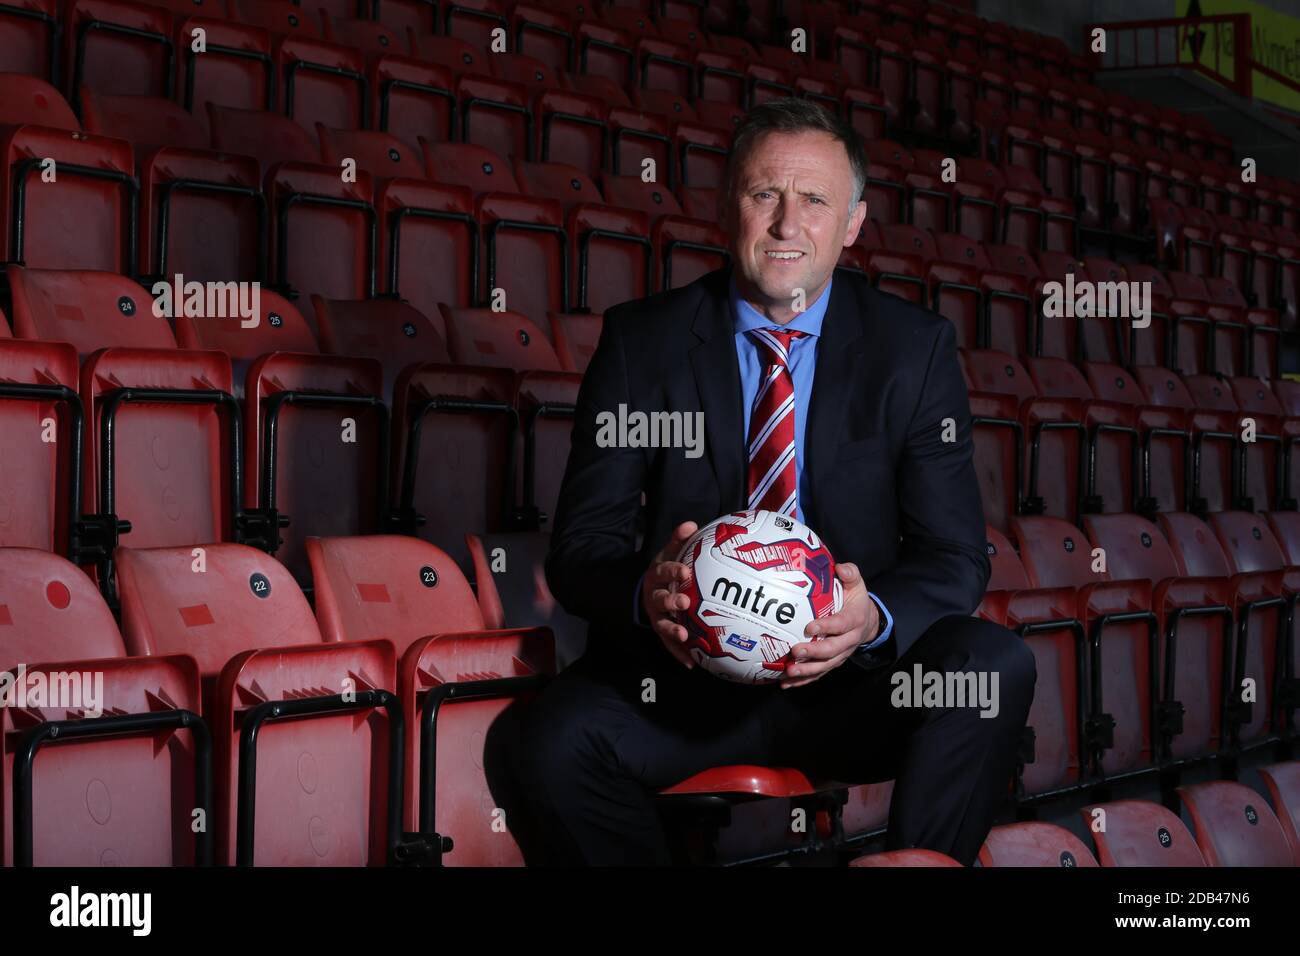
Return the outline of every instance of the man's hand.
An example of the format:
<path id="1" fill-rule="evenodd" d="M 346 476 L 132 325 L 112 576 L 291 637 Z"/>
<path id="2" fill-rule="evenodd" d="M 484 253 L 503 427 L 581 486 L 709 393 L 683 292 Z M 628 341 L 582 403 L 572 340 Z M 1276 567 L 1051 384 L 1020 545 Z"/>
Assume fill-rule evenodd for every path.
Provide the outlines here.
<path id="1" fill-rule="evenodd" d="M 688 635 L 688 631 L 674 620 L 673 612 L 684 610 L 689 606 L 689 599 L 685 594 L 669 592 L 671 583 L 683 584 L 689 576 L 686 566 L 676 560 L 683 546 L 699 528 L 694 522 L 684 522 L 677 527 L 668 541 L 653 560 L 642 581 L 640 598 L 644 616 L 667 650 L 688 669 L 694 668 L 695 663 L 685 645 Z"/>
<path id="2" fill-rule="evenodd" d="M 869 594 L 859 570 L 852 562 L 837 565 L 836 573 L 844 588 L 843 606 L 839 612 L 811 622 L 805 629 L 805 636 L 819 639 L 792 645 L 781 688 L 787 689 L 804 685 L 818 679 L 843 663 L 864 643 L 877 638 L 880 626 L 879 610 Z"/>

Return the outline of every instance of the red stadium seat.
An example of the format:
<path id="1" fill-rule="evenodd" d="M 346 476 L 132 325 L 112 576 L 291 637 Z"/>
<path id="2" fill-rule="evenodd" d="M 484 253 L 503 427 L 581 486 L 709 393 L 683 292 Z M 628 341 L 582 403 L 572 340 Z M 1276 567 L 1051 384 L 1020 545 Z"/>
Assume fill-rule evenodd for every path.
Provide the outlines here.
<path id="1" fill-rule="evenodd" d="M 177 71 L 181 105 L 191 113 L 206 131 L 208 127 L 207 104 L 254 110 L 275 110 L 276 91 L 271 34 L 259 27 L 201 15 L 201 8 L 181 0 L 188 8 L 185 20 L 177 16 L 175 32 L 178 58 Z M 205 52 L 197 53 L 192 49 L 197 32 L 202 29 L 206 45 Z"/>
<path id="2" fill-rule="evenodd" d="M 460 570 L 440 549 L 417 539 L 395 536 L 311 539 L 309 546 L 321 631 L 326 641 L 390 641 L 399 652 L 399 692 L 407 728 L 407 779 L 404 816 L 406 828 L 451 837 L 454 847 L 442 855 L 443 865 L 517 865 L 523 861 L 516 843 L 498 833 L 495 824 L 507 820 L 492 793 L 501 783 L 491 776 L 498 764 L 500 730 L 511 718 L 510 709 L 554 672 L 553 638 L 545 628 L 487 631 L 474 595 Z M 427 741 L 437 760 L 431 768 L 421 758 L 426 722 L 434 737 Z M 473 693 L 462 702 L 456 693 L 472 683 Z M 421 717 L 431 708 L 433 719 Z"/>
<path id="3" fill-rule="evenodd" d="M 131 95 L 114 95 L 98 92 L 88 87 L 82 87 L 80 102 L 86 132 L 128 140 L 140 155 L 155 148 L 169 146 L 203 150 L 207 144 L 207 137 L 200 123 L 185 109 L 169 100 L 151 96 Z"/>
<path id="4" fill-rule="evenodd" d="M 882 852 L 859 857 L 850 862 L 849 866 L 860 867 L 960 867 L 959 863 L 946 855 L 933 851 L 921 849 L 909 849 Z"/>
<path id="5" fill-rule="evenodd" d="M 514 404 L 515 376 L 510 369 L 438 365 L 409 368 L 399 379 L 394 400 L 394 430 L 400 509 L 408 533 L 435 538 L 466 572 L 471 565 L 463 541 L 464 534 L 507 530 L 514 508 L 517 414 Z"/>
<path id="6" fill-rule="evenodd" d="M 544 332 L 524 316 L 509 312 L 495 312 L 490 309 L 455 309 L 443 306 L 442 312 L 447 334 L 447 346 L 453 362 L 466 365 L 512 368 L 516 370 L 560 371 L 560 363 Z"/>
<path id="7" fill-rule="evenodd" d="M 1066 829 L 1050 823 L 1025 822 L 994 827 L 989 833 L 979 853 L 979 862 L 984 867 L 1094 867 L 1098 865 L 1086 845 Z"/>
<path id="8" fill-rule="evenodd" d="M 305 598 L 285 568 L 263 552 L 239 545 L 206 545 L 197 556 L 190 547 L 147 550 L 123 548 L 116 554 L 123 611 L 123 632 L 128 652 L 137 657 L 184 653 L 194 658 L 204 679 L 204 715 L 215 731 L 217 860 L 221 865 L 384 865 L 399 836 L 403 758 L 393 724 L 401 715 L 391 689 L 397 685 L 393 644 L 386 640 L 324 643 Z M 256 765 L 242 752 L 252 744 L 256 747 Z M 194 573 L 197 561 L 203 561 L 204 573 Z"/>
<path id="9" fill-rule="evenodd" d="M 1213 867 L 1260 866 L 1290 866 L 1295 865 L 1282 828 L 1266 801 L 1260 794 L 1238 783 L 1221 780 L 1177 788 L 1191 818 L 1197 842 L 1208 865 Z"/>
<path id="10" fill-rule="evenodd" d="M 597 313 L 581 313 L 567 314 L 551 312 L 548 317 L 552 339 L 562 370 L 580 373 L 585 372 L 597 345 L 602 325 L 602 315 Z"/>
<path id="11" fill-rule="evenodd" d="M 1159 804 L 1135 800 L 1119 800 L 1100 805 L 1083 807 L 1079 811 L 1091 833 L 1097 849 L 1097 857 L 1102 867 L 1204 867 L 1206 863 L 1192 835 L 1178 816 Z"/>
<path id="12" fill-rule="evenodd" d="M 197 714 L 200 708 L 199 674 L 193 660 L 184 656 L 130 659 L 109 608 L 86 575 L 62 557 L 23 548 L 0 548 L 0 619 L 5 625 L 1 666 L 18 679 L 8 692 L 24 686 L 34 691 L 42 677 L 49 688 L 61 687 L 60 699 L 0 708 L 0 824 L 0 859 L 5 865 L 138 866 L 192 865 L 210 858 L 210 841 L 191 832 L 192 811 L 198 806 L 210 813 L 210 793 L 197 792 L 198 777 L 211 773 L 211 755 L 201 751 L 209 736 Z M 14 794 L 25 791 L 21 810 Z"/>
<path id="13" fill-rule="evenodd" d="M 20 0 L 0 8 L 0 73 L 25 74 L 52 82 L 57 82 L 57 38 L 61 4 L 54 0 Z"/>
<path id="14" fill-rule="evenodd" d="M 1275 813 L 1292 851 L 1293 865 L 1300 866 L 1300 762 L 1290 761 L 1259 768 L 1259 774 L 1265 785 Z"/>
<path id="15" fill-rule="evenodd" d="M 67 343 L 22 341 L 9 338 L 7 324 L 0 318 L 0 440 L 9 461 L 0 480 L 0 548 L 35 548 L 69 554 L 72 523 L 81 513 L 80 501 L 72 500 L 80 467 L 78 433 L 83 412 L 78 392 L 78 364 L 76 350 Z"/>
<path id="16" fill-rule="evenodd" d="M 297 122 L 313 136 L 317 122 L 333 129 L 364 128 L 368 126 L 368 105 L 366 97 L 366 60 L 361 52 L 341 45 L 329 43 L 299 34 L 279 38 L 274 45 L 274 57 L 281 83 L 278 102 L 286 116 Z"/>
<path id="17" fill-rule="evenodd" d="M 523 509 L 523 520 L 534 528 L 553 520 L 570 448 L 570 439 L 581 377 L 577 373 L 558 371 L 529 371 L 519 375 L 516 405 L 520 413 L 524 467 L 519 471 L 522 488 L 518 497 Z"/>
<path id="18" fill-rule="evenodd" d="M 367 75 L 374 99 L 372 109 L 376 129 L 389 133 L 405 142 L 410 147 L 415 147 L 423 140 L 433 143 L 450 143 L 458 134 L 455 123 L 456 103 L 454 72 L 449 67 L 404 56 L 383 56 L 369 64 Z"/>
<path id="19" fill-rule="evenodd" d="M 449 361 L 440 313 L 427 317 L 406 303 L 380 300 L 326 300 L 315 296 L 314 307 L 319 325 L 321 349 L 326 354 L 375 359 L 382 365 L 384 372 L 383 396 L 391 397 L 395 383 L 403 368 L 422 363 L 440 363 Z"/>
<path id="20" fill-rule="evenodd" d="M 64 60 L 69 66 L 69 92 L 76 97 L 82 84 L 104 93 L 171 97 L 172 91 L 174 53 L 169 12 L 158 6 L 126 0 L 73 0 L 67 6 L 64 22 Z"/>

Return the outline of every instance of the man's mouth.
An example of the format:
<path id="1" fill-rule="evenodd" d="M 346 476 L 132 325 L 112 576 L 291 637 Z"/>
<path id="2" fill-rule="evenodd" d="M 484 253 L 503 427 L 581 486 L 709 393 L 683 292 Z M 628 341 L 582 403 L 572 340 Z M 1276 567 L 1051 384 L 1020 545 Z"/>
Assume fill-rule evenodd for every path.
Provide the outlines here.
<path id="1" fill-rule="evenodd" d="M 766 256 L 771 259 L 782 260 L 796 260 L 800 259 L 804 256 L 804 252 L 794 251 L 766 251 Z"/>

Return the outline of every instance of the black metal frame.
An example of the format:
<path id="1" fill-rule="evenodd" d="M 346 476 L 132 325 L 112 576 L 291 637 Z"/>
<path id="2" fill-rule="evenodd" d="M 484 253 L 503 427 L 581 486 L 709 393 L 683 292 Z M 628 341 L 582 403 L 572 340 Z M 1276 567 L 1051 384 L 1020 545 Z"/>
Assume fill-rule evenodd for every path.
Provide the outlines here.
<path id="1" fill-rule="evenodd" d="M 313 72 L 336 77 L 354 82 L 359 86 L 360 120 L 357 129 L 367 129 L 369 124 L 369 109 L 368 82 L 364 73 L 291 57 L 283 66 L 285 95 L 284 99 L 285 115 L 290 118 L 294 118 L 295 100 L 295 83 L 299 71 Z"/>
<path id="2" fill-rule="evenodd" d="M 425 518 L 416 512 L 414 504 L 420 445 L 424 419 L 433 412 L 497 414 L 505 416 L 507 425 L 505 449 L 506 477 L 503 483 L 501 510 L 503 520 L 509 515 L 513 506 L 514 487 L 511 478 L 513 471 L 515 436 L 518 430 L 518 411 L 508 403 L 439 396 L 426 398 L 413 402 L 408 407 L 407 439 L 404 454 L 399 507 L 395 520 L 405 533 L 414 535 L 417 528 L 424 523 Z"/>
<path id="3" fill-rule="evenodd" d="M 46 744 L 70 739 L 113 738 L 128 735 L 151 734 L 168 729 L 188 729 L 193 733 L 195 744 L 194 791 L 197 809 L 202 809 L 206 815 L 205 825 L 195 833 L 195 865 L 211 866 L 213 855 L 213 764 L 211 735 L 203 719 L 188 709 L 128 714 L 115 714 L 44 722 L 25 731 L 14 754 L 13 773 L 13 817 L 14 865 L 20 867 L 34 866 L 34 764 L 37 753 Z"/>
<path id="4" fill-rule="evenodd" d="M 470 247 L 470 306 L 476 305 L 478 298 L 479 260 L 479 230 L 477 221 L 471 214 L 442 211 L 409 206 L 399 206 L 390 214 L 388 222 L 388 290 L 390 294 L 400 295 L 399 284 L 400 260 L 400 232 L 403 220 L 408 217 L 439 222 L 452 222 L 463 226 L 469 231 Z"/>
<path id="5" fill-rule="evenodd" d="M 602 120 L 592 117 L 587 117 L 562 111 L 543 112 L 541 119 L 541 161 L 550 162 L 550 150 L 551 128 L 555 120 L 559 119 L 577 124 L 596 128 L 599 134 L 599 163 L 604 166 L 607 143 L 607 124 Z"/>
<path id="6" fill-rule="evenodd" d="M 1186 509 L 1192 496 L 1191 457 L 1191 435 L 1189 430 L 1170 428 L 1151 428 L 1142 433 L 1141 460 L 1141 492 L 1136 504 L 1137 513 L 1148 519 L 1153 521 L 1158 510 L 1158 503 L 1151 495 L 1151 444 L 1157 438 L 1176 438 L 1182 442 L 1183 472 L 1183 508 Z M 1180 510 L 1176 501 L 1174 510 Z"/>
<path id="7" fill-rule="evenodd" d="M 387 862 L 391 862 L 402 840 L 402 805 L 404 793 L 405 732 L 404 716 L 398 698 L 386 690 L 357 691 L 350 702 L 343 694 L 262 702 L 242 714 L 240 720 L 236 823 L 236 866 L 253 866 L 255 850 L 257 739 L 262 726 L 273 719 L 319 717 L 359 710 L 385 709 L 389 722 L 389 768 L 387 784 Z"/>
<path id="8" fill-rule="evenodd" d="M 157 216 L 157 232 L 155 244 L 155 265 L 154 276 L 164 281 L 168 278 L 167 263 L 171 201 L 173 192 L 188 191 L 232 196 L 254 200 L 257 218 L 256 265 L 256 280 L 264 283 L 266 276 L 266 252 L 267 212 L 265 196 L 259 188 L 233 185 L 209 181 L 182 178 L 165 182 L 158 186 L 160 193 Z"/>
<path id="9" fill-rule="evenodd" d="M 348 209 L 361 213 L 366 220 L 367 230 L 366 273 L 367 290 L 364 298 L 374 298 L 376 289 L 377 214 L 373 204 L 360 200 L 354 200 L 289 190 L 276 210 L 277 228 L 276 287 L 289 298 L 296 298 L 296 293 L 290 288 L 288 280 L 288 218 L 293 206 L 301 204 Z"/>
<path id="10" fill-rule="evenodd" d="M 174 67 L 174 48 L 171 38 L 165 35 L 96 19 L 91 19 L 80 24 L 77 30 L 71 83 L 72 105 L 77 114 L 81 115 L 80 90 L 84 68 L 87 42 L 89 34 L 96 31 L 132 37 L 161 45 L 164 52 L 163 99 L 171 99 L 173 95 Z"/>
<path id="11" fill-rule="evenodd" d="M 1191 481 L 1187 488 L 1188 502 L 1188 510 L 1202 519 L 1208 512 L 1208 502 L 1200 495 L 1201 477 L 1201 446 L 1206 440 L 1227 441 L 1230 445 L 1230 479 L 1235 485 L 1238 481 L 1240 465 L 1238 459 L 1237 437 L 1234 433 L 1214 431 L 1193 431 L 1191 442 Z M 1235 501 L 1238 495 L 1238 488 L 1228 488 L 1227 493 L 1228 501 Z"/>
<path id="12" fill-rule="evenodd" d="M 683 141 L 680 146 L 678 158 L 678 165 L 680 169 L 680 186 L 690 187 L 688 172 L 688 161 L 692 152 L 710 154 L 724 157 L 728 156 L 728 149 L 690 141 Z"/>
<path id="13" fill-rule="evenodd" d="M 1234 636 L 1234 620 L 1231 608 L 1221 604 L 1186 608 L 1182 607 L 1172 609 L 1167 615 L 1165 638 L 1166 646 L 1163 679 L 1163 693 L 1157 726 L 1161 735 L 1161 761 L 1163 766 L 1174 768 L 1216 757 L 1216 753 L 1206 753 L 1193 758 L 1176 759 L 1172 755 L 1173 740 L 1182 733 L 1185 708 L 1176 695 L 1177 624 L 1185 617 L 1216 616 L 1222 618 L 1222 684 L 1220 691 L 1219 749 L 1223 751 L 1229 744 L 1227 729 L 1228 699 L 1231 686 Z"/>
<path id="14" fill-rule="evenodd" d="M 394 91 L 409 90 L 446 100 L 449 108 L 447 142 L 454 142 L 459 127 L 457 119 L 459 104 L 452 90 L 394 78 L 387 78 L 380 83 L 378 127 L 379 131 L 388 132 L 389 126 L 390 99 Z"/>
<path id="15" fill-rule="evenodd" d="M 647 294 L 653 291 L 653 246 L 648 236 L 638 236 L 606 229 L 592 228 L 583 231 L 578 237 L 578 300 L 575 308 L 568 311 L 589 311 L 588 296 L 589 252 L 592 241 L 596 239 L 607 239 L 639 245 L 644 249 L 645 258 L 644 277 Z"/>
<path id="16" fill-rule="evenodd" d="M 1116 433 L 1129 435 L 1130 441 L 1131 470 L 1130 475 L 1129 500 L 1124 502 L 1125 510 L 1136 506 L 1139 495 L 1138 491 L 1141 472 L 1141 467 L 1138 432 L 1135 427 L 1108 423 L 1097 423 L 1092 428 L 1088 436 L 1087 465 L 1087 477 L 1083 492 L 1084 498 L 1080 509 L 1082 513 L 1102 513 L 1105 509 L 1104 498 L 1096 493 L 1097 455 L 1101 435 L 1105 433 Z"/>
<path id="17" fill-rule="evenodd" d="M 45 79 L 53 85 L 58 86 L 59 69 L 58 56 L 59 45 L 58 39 L 62 29 L 57 19 L 49 16 L 42 12 L 0 2 L 0 16 L 11 16 L 22 19 L 32 20 L 42 24 L 48 29 L 47 56 L 49 71 Z"/>
<path id="18" fill-rule="evenodd" d="M 274 393 L 265 399 L 262 414 L 262 446 L 260 450 L 260 475 L 257 516 L 265 521 L 265 530 L 269 533 L 262 547 L 273 556 L 283 542 L 277 529 L 290 526 L 290 516 L 280 514 L 276 506 L 276 470 L 278 450 L 278 424 L 281 411 L 285 405 L 296 405 L 314 408 L 373 410 L 378 420 L 376 431 L 376 528 L 382 532 L 390 527 L 388 502 L 389 486 L 389 419 L 388 408 L 381 397 L 370 395 L 349 395 L 311 391 L 287 390 Z"/>
<path id="19" fill-rule="evenodd" d="M 47 402 L 67 406 L 69 420 L 65 431 L 70 432 L 67 458 L 68 476 L 67 557 L 79 564 L 83 548 L 78 527 L 81 516 L 84 407 L 78 392 L 63 385 L 43 385 L 0 382 L 0 400 Z"/>
<path id="20" fill-rule="evenodd" d="M 729 251 L 723 247 L 679 239 L 671 239 L 663 245 L 661 250 L 662 264 L 662 291 L 666 291 L 672 288 L 671 281 L 672 255 L 675 250 L 680 249 L 705 253 L 721 253 L 725 264 L 729 264 L 731 260 Z"/>
<path id="21" fill-rule="evenodd" d="M 1160 705 L 1160 677 L 1157 617 L 1150 609 L 1126 612 L 1100 614 L 1090 622 L 1090 654 L 1089 658 L 1091 691 L 1089 737 L 1095 749 L 1095 774 L 1099 780 L 1116 780 L 1151 773 L 1159 768 L 1157 732 L 1162 712 Z M 1106 774 L 1102 766 L 1105 750 L 1113 748 L 1113 734 L 1116 723 L 1112 715 L 1105 711 L 1102 693 L 1102 635 L 1107 627 L 1145 621 L 1147 632 L 1148 673 L 1148 686 L 1150 766 L 1115 774 Z"/>
<path id="22" fill-rule="evenodd" d="M 255 61 L 264 67 L 266 75 L 265 83 L 266 111 L 275 112 L 277 97 L 274 62 L 269 54 L 218 44 L 208 44 L 203 56 L 215 55 Z M 193 112 L 194 91 L 196 79 L 197 57 L 191 53 L 185 61 L 183 105 L 188 112 Z"/>
<path id="23" fill-rule="evenodd" d="M 442 853 L 451 849 L 451 843 L 436 832 L 436 773 L 437 719 L 443 703 L 449 700 L 494 699 L 518 696 L 544 687 L 549 678 L 544 673 L 525 676 L 507 677 L 470 681 L 444 683 L 427 691 L 420 705 L 420 759 L 418 797 L 419 806 L 418 827 L 421 834 L 432 838 L 438 849 L 439 866 Z"/>
<path id="24" fill-rule="evenodd" d="M 529 21 L 521 21 L 518 25 L 515 32 L 515 51 L 523 51 L 523 45 L 524 33 L 531 30 L 564 40 L 566 45 L 565 62 L 566 69 L 570 68 L 573 63 L 574 39 L 572 34 L 560 29 Z M 545 162 L 545 153 L 542 158 Z"/>
<path id="25" fill-rule="evenodd" d="M 1090 702 L 1087 671 L 1089 641 L 1082 624 L 1077 618 L 1063 618 L 1054 620 L 1021 624 L 1014 630 L 1022 639 L 1044 632 L 1068 631 L 1074 637 L 1077 739 L 1075 743 L 1079 762 L 1079 778 L 1075 783 L 1047 791 L 1025 794 L 1023 780 L 1023 763 L 1018 769 L 1015 782 L 1017 803 L 1022 806 L 1046 801 L 1087 788 L 1094 782 L 1092 755 L 1095 742 L 1105 742 L 1097 738 L 1089 713 Z M 1032 741 L 1035 737 L 1032 725 L 1026 725 L 1028 739 Z"/>
<path id="26" fill-rule="evenodd" d="M 543 233 L 557 237 L 561 268 L 561 280 L 560 299 L 562 310 L 570 312 L 568 237 L 563 227 L 551 224 L 527 222 L 521 220 L 495 219 L 486 224 L 487 263 L 487 287 L 489 300 L 496 285 L 497 265 L 497 235 L 500 231 L 509 230 Z"/>
<path id="27" fill-rule="evenodd" d="M 1024 472 L 1024 451 L 1023 428 L 1020 422 L 1013 419 L 1005 419 L 982 416 L 973 416 L 971 420 L 972 436 L 976 427 L 985 426 L 1008 429 L 1012 432 L 1013 450 L 1013 511 L 1018 514 L 1023 513 L 1025 489 L 1023 484 Z"/>
<path id="28" fill-rule="evenodd" d="M 535 499 L 536 463 L 536 429 L 538 420 L 542 418 L 566 418 L 572 420 L 576 415 L 576 406 L 570 403 L 554 402 L 541 402 L 530 408 L 524 422 L 524 460 L 522 513 L 519 518 L 529 530 L 538 530 L 547 517 L 538 507 Z"/>
<path id="29" fill-rule="evenodd" d="M 127 234 L 123 273 L 129 277 L 137 276 L 138 208 L 138 183 L 134 177 L 126 173 L 59 161 L 55 159 L 57 172 L 116 183 L 124 189 L 126 196 Z M 11 245 L 10 262 L 24 266 L 24 243 L 25 239 L 27 178 L 32 171 L 38 168 L 46 161 L 46 157 L 34 157 L 13 164 L 13 217 L 11 225 Z"/>
<path id="30" fill-rule="evenodd" d="M 663 146 L 667 169 L 664 179 L 669 190 L 674 189 L 676 184 L 676 172 L 674 168 L 674 155 L 670 136 L 622 126 L 613 126 L 610 141 L 610 158 L 613 175 L 621 175 L 620 146 L 624 138 L 642 138 Z"/>
<path id="31" fill-rule="evenodd" d="M 1277 742 L 1282 736 L 1275 724 L 1279 673 L 1275 664 L 1274 685 L 1270 690 L 1269 704 L 1273 712 L 1267 715 L 1267 723 L 1270 730 L 1264 737 L 1243 745 L 1240 738 L 1241 729 L 1252 720 L 1255 703 L 1242 701 L 1239 697 L 1242 681 L 1248 676 L 1246 671 L 1250 618 L 1255 611 L 1277 607 L 1284 608 L 1278 617 L 1275 653 L 1279 653 L 1289 642 L 1289 629 L 1295 598 L 1279 596 L 1244 602 L 1237 608 L 1236 621 L 1237 628 L 1232 679 L 1227 689 L 1224 713 L 1229 734 L 1225 738 L 1237 752 L 1251 751 Z"/>
<path id="32" fill-rule="evenodd" d="M 1087 431 L 1081 421 L 1047 421 L 1034 424 L 1031 442 L 1029 468 L 1029 481 L 1022 504 L 1021 514 L 1037 515 L 1045 513 L 1045 504 L 1038 492 L 1038 470 L 1042 436 L 1045 431 L 1073 431 L 1080 434 L 1078 495 L 1082 495 L 1083 490 L 1086 486 L 1088 457 L 1087 446 L 1089 438 Z"/>
<path id="33" fill-rule="evenodd" d="M 469 96 L 461 104 L 461 141 L 470 142 L 470 123 L 472 116 L 472 107 L 479 106 L 489 109 L 523 116 L 525 132 L 525 160 L 530 161 L 534 160 L 533 113 L 527 105 L 508 103 L 484 97 Z"/>

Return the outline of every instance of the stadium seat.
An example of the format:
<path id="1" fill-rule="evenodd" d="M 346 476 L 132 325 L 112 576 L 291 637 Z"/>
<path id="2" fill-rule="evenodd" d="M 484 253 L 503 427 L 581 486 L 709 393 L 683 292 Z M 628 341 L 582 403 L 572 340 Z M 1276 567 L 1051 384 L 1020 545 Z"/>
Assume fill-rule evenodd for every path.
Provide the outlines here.
<path id="1" fill-rule="evenodd" d="M 1295 760 L 1259 768 L 1258 772 L 1265 785 L 1276 816 L 1292 851 L 1294 865 L 1300 866 L 1300 763 Z"/>
<path id="2" fill-rule="evenodd" d="M 1054 824 L 1037 822 L 1025 822 L 993 827 L 980 850 L 978 860 L 982 867 L 1097 867 L 1097 863 L 1087 846 L 1067 830 Z"/>
<path id="3" fill-rule="evenodd" d="M 555 670 L 553 638 L 545 628 L 488 630 L 465 576 L 442 550 L 418 539 L 396 536 L 313 538 L 308 543 L 321 632 L 327 642 L 385 641 L 396 647 L 399 658 L 398 692 L 405 715 L 408 771 L 404 802 L 405 829 L 451 837 L 453 848 L 441 855 L 444 866 L 518 865 L 522 860 L 518 845 L 498 832 L 499 823 L 510 820 L 514 807 L 501 808 L 501 734 L 520 704 Z M 426 725 L 434 736 L 426 740 Z"/>
<path id="4" fill-rule="evenodd" d="M 329 866 L 386 864 L 399 841 L 403 751 L 396 746 L 401 713 L 392 689 L 397 686 L 394 648 L 388 639 L 325 644 L 306 600 L 285 568 L 263 552 L 237 544 L 143 550 L 125 547 L 116 552 L 125 645 L 134 658 L 183 653 L 195 659 L 204 682 L 204 715 L 215 732 L 217 864 L 221 865 Z"/>
<path id="5" fill-rule="evenodd" d="M 285 116 L 296 121 L 310 134 L 314 134 L 317 122 L 333 129 L 368 128 L 369 108 L 366 93 L 366 60 L 361 51 L 299 34 L 278 37 L 273 46 L 273 55 L 280 78 L 279 107 Z"/>
<path id="6" fill-rule="evenodd" d="M 27 0 L 21 3 L 10 3 L 0 8 L 0 73 L 26 74 L 50 82 L 58 83 L 58 30 L 61 4 L 54 0 Z"/>
<path id="7" fill-rule="evenodd" d="M 65 9 L 63 61 L 69 66 L 69 92 L 75 98 L 83 84 L 103 93 L 171 97 L 175 52 L 172 44 L 170 12 L 158 6 L 122 0 L 72 0 Z"/>
<path id="8" fill-rule="evenodd" d="M 467 533 L 506 531 L 513 517 L 518 416 L 514 405 L 515 375 L 510 369 L 440 365 L 408 368 L 398 380 L 394 400 L 395 476 L 405 531 L 436 542 L 468 573 L 471 562 L 462 537 Z"/>
<path id="9" fill-rule="evenodd" d="M 1097 850 L 1097 857 L 1102 867 L 1204 867 L 1206 863 L 1194 838 L 1178 816 L 1159 804 L 1136 800 L 1120 800 L 1103 804 L 1086 806 L 1079 811 L 1091 834 Z"/>
<path id="10" fill-rule="evenodd" d="M 548 318 L 552 340 L 561 368 L 565 371 L 581 373 L 585 371 L 593 355 L 600 336 L 603 318 L 599 313 L 581 313 L 567 314 L 550 312 Z"/>
<path id="11" fill-rule="evenodd" d="M 199 672 L 188 656 L 129 658 L 114 618 L 90 579 L 66 559 L 34 549 L 0 547 L 0 617 L 5 641 L 0 666 L 19 680 L 6 691 L 59 689 L 58 698 L 14 702 L 0 709 L 0 823 L 0 859 L 5 864 L 77 867 L 190 865 L 211 860 L 211 840 L 191 833 L 192 810 L 200 806 L 211 812 L 211 755 L 208 731 L 200 718 Z"/>
<path id="12" fill-rule="evenodd" d="M 1221 780 L 1179 787 L 1178 792 L 1191 818 L 1198 845 L 1208 865 L 1215 867 L 1282 867 L 1294 865 L 1291 852 L 1281 826 L 1264 798 L 1253 790 L 1235 782 Z"/>
<path id="13" fill-rule="evenodd" d="M 80 442 L 83 414 L 78 390 L 78 364 L 76 350 L 66 343 L 25 341 L 8 338 L 8 325 L 0 317 L 0 445 L 7 449 L 8 464 L 0 474 L 0 548 L 35 548 L 67 555 L 71 553 L 73 523 L 80 515 Z"/>
<path id="14" fill-rule="evenodd" d="M 375 533 L 388 528 L 389 411 L 384 396 L 384 371 L 377 360 L 286 352 L 272 352 L 255 360 L 247 371 L 244 402 L 244 505 L 260 518 L 260 544 L 290 570 L 304 589 L 310 587 L 304 541 L 308 536 Z"/>
<path id="15" fill-rule="evenodd" d="M 490 309 L 455 309 L 443 306 L 442 313 L 447 335 L 447 347 L 452 361 L 459 364 L 510 368 L 517 370 L 561 371 L 559 361 L 543 330 L 522 315 L 509 312 L 495 312 Z"/>
<path id="16" fill-rule="evenodd" d="M 207 104 L 253 110 L 275 110 L 277 94 L 271 34 L 257 26 L 240 23 L 234 20 L 202 15 L 203 8 L 186 3 L 185 19 L 174 17 L 178 63 L 177 72 L 180 91 L 179 103 L 192 114 L 206 132 L 208 128 Z M 197 31 L 204 30 L 206 50 L 197 54 L 192 48 Z"/>
<path id="17" fill-rule="evenodd" d="M 384 371 L 383 397 L 391 398 L 396 380 L 405 367 L 423 363 L 440 363 L 449 361 L 440 313 L 427 317 L 406 303 L 380 300 L 327 300 L 315 297 L 314 306 L 319 325 L 321 350 L 326 354 L 370 358 L 379 361 Z"/>
<path id="18" fill-rule="evenodd" d="M 389 133 L 405 142 L 410 147 L 416 147 L 422 139 L 435 143 L 452 142 L 457 137 L 455 75 L 451 68 L 411 57 L 387 55 L 371 62 L 366 71 L 373 98 L 372 113 L 377 130 Z"/>
<path id="19" fill-rule="evenodd" d="M 558 371 L 526 371 L 519 376 L 516 399 L 522 433 L 523 466 L 520 470 L 521 489 L 517 497 L 523 510 L 523 520 L 533 527 L 552 526 L 561 485 L 570 450 L 570 437 L 581 378 L 577 373 Z"/>
<path id="20" fill-rule="evenodd" d="M 204 149 L 207 144 L 207 137 L 200 123 L 186 110 L 174 102 L 159 97 L 135 95 L 115 95 L 99 92 L 84 86 L 79 100 L 85 131 L 104 136 L 127 140 L 140 155 L 151 149 L 170 146 L 188 149 Z"/>
<path id="21" fill-rule="evenodd" d="M 1236 457 L 1237 417 L 1230 391 L 1212 384 L 1202 396 L 1219 406 L 1205 409 L 1197 407 L 1197 403 L 1180 377 L 1167 369 L 1138 366 L 1133 369 L 1147 403 L 1154 406 L 1183 410 L 1186 431 L 1191 432 L 1185 460 L 1186 480 L 1186 503 L 1182 509 L 1201 514 L 1230 507 L 1234 490 L 1234 464 Z M 1153 462 L 1151 471 L 1154 484 L 1157 467 Z M 1171 473 L 1178 467 L 1173 461 L 1169 461 Z M 1167 510 L 1180 510 L 1176 505 Z"/>

